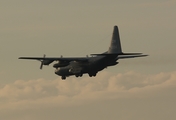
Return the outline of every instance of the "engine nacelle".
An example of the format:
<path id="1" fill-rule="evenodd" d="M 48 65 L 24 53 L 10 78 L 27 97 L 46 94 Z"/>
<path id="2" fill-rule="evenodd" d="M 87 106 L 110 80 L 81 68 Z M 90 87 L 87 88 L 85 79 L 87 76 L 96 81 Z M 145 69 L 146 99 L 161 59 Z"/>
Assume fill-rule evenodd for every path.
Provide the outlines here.
<path id="1" fill-rule="evenodd" d="M 53 65 L 54 68 L 64 67 L 70 64 L 67 62 L 59 62 Z"/>
<path id="2" fill-rule="evenodd" d="M 43 60 L 43 65 L 48 65 L 54 61 L 52 60 Z"/>

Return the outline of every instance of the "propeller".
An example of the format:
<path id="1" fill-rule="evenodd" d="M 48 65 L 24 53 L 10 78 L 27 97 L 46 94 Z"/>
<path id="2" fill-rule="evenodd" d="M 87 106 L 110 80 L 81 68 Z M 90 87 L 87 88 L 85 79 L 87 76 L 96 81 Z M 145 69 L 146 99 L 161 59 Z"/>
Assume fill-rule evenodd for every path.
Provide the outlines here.
<path id="1" fill-rule="evenodd" d="M 40 70 L 41 69 L 43 68 L 44 62 L 46 55 L 44 53 L 43 58 L 43 60 L 41 60 Z"/>

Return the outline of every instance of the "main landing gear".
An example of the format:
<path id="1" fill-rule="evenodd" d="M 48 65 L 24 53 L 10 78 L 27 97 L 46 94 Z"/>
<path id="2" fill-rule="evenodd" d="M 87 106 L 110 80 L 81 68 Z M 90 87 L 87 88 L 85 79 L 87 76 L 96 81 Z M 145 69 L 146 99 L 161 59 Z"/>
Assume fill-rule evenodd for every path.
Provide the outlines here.
<path id="1" fill-rule="evenodd" d="M 95 77 L 97 73 L 88 73 L 89 77 Z M 77 74 L 74 76 L 78 77 L 82 77 L 83 74 Z M 66 76 L 61 76 L 61 79 L 64 80 L 66 79 Z"/>
<path id="2" fill-rule="evenodd" d="M 89 77 L 95 77 L 97 73 L 88 73 L 89 75 Z"/>
<path id="3" fill-rule="evenodd" d="M 61 79 L 64 80 L 66 79 L 66 76 L 61 76 Z"/>
<path id="4" fill-rule="evenodd" d="M 74 76 L 78 77 L 82 77 L 83 74 L 77 74 Z"/>
<path id="5" fill-rule="evenodd" d="M 78 77 L 82 77 L 83 74 L 77 74 L 74 76 Z M 66 79 L 66 76 L 61 76 L 61 79 L 64 80 Z"/>

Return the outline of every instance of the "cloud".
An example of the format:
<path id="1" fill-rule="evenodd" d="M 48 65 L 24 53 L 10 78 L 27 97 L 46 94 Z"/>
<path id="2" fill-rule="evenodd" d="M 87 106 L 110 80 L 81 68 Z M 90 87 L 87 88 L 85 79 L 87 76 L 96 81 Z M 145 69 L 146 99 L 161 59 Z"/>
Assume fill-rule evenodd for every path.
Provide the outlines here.
<path id="1" fill-rule="evenodd" d="M 45 108 L 58 106 L 62 107 L 67 106 L 72 106 L 85 104 L 102 100 L 108 100 L 122 98 L 144 97 L 148 97 L 153 96 L 157 94 L 160 94 L 163 90 L 172 88 L 176 87 L 176 71 L 168 73 L 161 73 L 153 75 L 147 75 L 132 71 L 130 72 L 114 74 L 110 73 L 104 71 L 99 73 L 96 78 L 90 78 L 85 76 L 81 78 L 70 77 L 64 81 L 59 78 L 54 80 L 49 80 L 41 79 L 24 81 L 26 80 L 18 80 L 13 83 L 7 84 L 0 87 L 0 106 L 1 106 L 0 110 L 17 109 L 22 109 L 20 110 L 26 109 Z"/>

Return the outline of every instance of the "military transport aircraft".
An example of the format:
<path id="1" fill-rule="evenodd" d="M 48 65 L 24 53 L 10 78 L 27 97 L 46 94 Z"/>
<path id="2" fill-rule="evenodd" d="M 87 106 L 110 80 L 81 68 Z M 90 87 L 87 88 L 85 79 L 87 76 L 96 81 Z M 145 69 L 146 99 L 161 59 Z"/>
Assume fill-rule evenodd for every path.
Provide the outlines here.
<path id="1" fill-rule="evenodd" d="M 82 75 L 87 73 L 90 77 L 95 76 L 96 76 L 97 73 L 105 68 L 118 64 L 117 60 L 120 59 L 131 58 L 140 57 L 144 57 L 148 55 L 142 55 L 142 53 L 123 53 L 122 50 L 120 40 L 119 31 L 117 26 L 114 26 L 114 28 L 110 45 L 109 49 L 105 52 L 100 54 L 90 54 L 93 56 L 89 57 L 70 57 L 66 58 L 61 56 L 62 57 L 45 57 L 45 55 L 42 57 L 19 57 L 19 59 L 24 59 L 37 60 L 41 61 L 41 64 L 40 69 L 42 69 L 43 65 L 48 65 L 54 61 L 58 62 L 54 64 L 53 67 L 56 68 L 55 73 L 56 74 L 60 76 L 63 80 L 72 75 L 74 75 L 77 77 L 82 77 Z"/>

